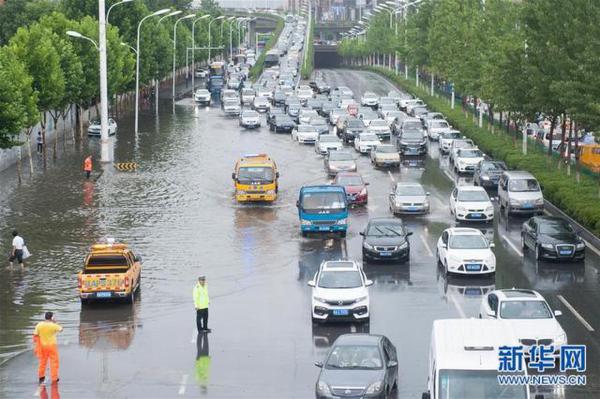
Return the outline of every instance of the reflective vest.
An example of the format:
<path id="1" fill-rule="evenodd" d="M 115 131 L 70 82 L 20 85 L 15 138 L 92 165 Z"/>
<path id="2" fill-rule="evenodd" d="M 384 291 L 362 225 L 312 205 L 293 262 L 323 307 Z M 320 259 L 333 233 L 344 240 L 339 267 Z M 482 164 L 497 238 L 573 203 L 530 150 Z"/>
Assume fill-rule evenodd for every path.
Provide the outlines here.
<path id="1" fill-rule="evenodd" d="M 208 290 L 206 284 L 203 286 L 197 283 L 193 291 L 194 304 L 196 309 L 207 309 L 209 304 L 209 299 Z"/>
<path id="2" fill-rule="evenodd" d="M 91 157 L 87 157 L 84 162 L 84 171 L 92 171 L 92 161 Z"/>

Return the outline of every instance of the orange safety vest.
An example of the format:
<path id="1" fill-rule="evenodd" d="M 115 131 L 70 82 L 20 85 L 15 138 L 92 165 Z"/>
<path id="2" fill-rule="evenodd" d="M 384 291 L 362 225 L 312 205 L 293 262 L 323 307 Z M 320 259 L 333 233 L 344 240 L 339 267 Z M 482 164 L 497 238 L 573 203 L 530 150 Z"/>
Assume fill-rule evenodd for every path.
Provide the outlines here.
<path id="1" fill-rule="evenodd" d="M 92 171 L 92 161 L 91 157 L 87 157 L 84 162 L 84 171 Z"/>

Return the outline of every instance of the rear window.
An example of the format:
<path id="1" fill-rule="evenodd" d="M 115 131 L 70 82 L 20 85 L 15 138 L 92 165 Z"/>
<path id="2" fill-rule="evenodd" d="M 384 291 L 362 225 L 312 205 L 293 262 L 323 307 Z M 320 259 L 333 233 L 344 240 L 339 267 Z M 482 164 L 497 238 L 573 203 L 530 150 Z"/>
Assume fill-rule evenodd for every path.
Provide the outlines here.
<path id="1" fill-rule="evenodd" d="M 122 272 L 129 267 L 126 257 L 121 255 L 109 255 L 105 256 L 93 256 L 89 257 L 86 264 L 84 273 L 88 274 L 99 273 L 115 273 Z"/>

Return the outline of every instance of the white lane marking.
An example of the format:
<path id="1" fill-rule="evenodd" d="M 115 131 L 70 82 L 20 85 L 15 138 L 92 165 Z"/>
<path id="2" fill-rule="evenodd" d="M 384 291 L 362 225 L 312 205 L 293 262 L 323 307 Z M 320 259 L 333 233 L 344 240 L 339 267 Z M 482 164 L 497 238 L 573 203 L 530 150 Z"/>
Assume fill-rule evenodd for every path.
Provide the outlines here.
<path id="1" fill-rule="evenodd" d="M 425 248 L 429 255 L 429 256 L 434 257 L 433 251 L 431 249 L 424 236 L 425 235 L 419 235 L 420 238 Z"/>
<path id="2" fill-rule="evenodd" d="M 342 240 L 341 244 L 342 252 L 345 260 L 346 259 L 348 258 L 348 253 L 347 249 L 346 240 Z"/>
<path id="3" fill-rule="evenodd" d="M 557 295 L 558 299 L 567 307 L 584 326 L 587 330 L 591 332 L 595 331 L 593 327 L 583 318 L 567 300 L 561 295 Z"/>
<path id="4" fill-rule="evenodd" d="M 511 242 L 509 238 L 505 235 L 501 235 L 501 236 L 506 243 L 518 254 L 521 256 L 523 256 L 523 252 L 514 244 Z"/>
<path id="5" fill-rule="evenodd" d="M 36 390 L 33 394 L 32 396 L 34 397 L 38 397 L 40 396 L 41 388 L 42 390 L 41 386 L 38 386 Z"/>
<path id="6" fill-rule="evenodd" d="M 390 170 L 387 171 L 387 172 L 392 182 L 392 183 L 396 183 L 396 181 Z"/>
<path id="7" fill-rule="evenodd" d="M 197 341 L 197 337 L 198 333 L 197 333 L 196 329 L 194 329 L 192 335 L 191 341 L 190 342 L 191 344 L 195 344 Z"/>
<path id="8" fill-rule="evenodd" d="M 450 300 L 453 304 L 457 310 L 461 318 L 466 318 L 466 315 L 460 304 L 458 303 L 453 295 L 450 295 Z"/>
<path id="9" fill-rule="evenodd" d="M 448 170 L 444 170 L 444 174 L 451 180 L 454 181 L 454 179 L 455 181 L 454 176 L 452 176 Z"/>
<path id="10" fill-rule="evenodd" d="M 180 395 L 184 395 L 186 391 L 186 386 L 188 378 L 188 375 L 186 374 L 182 376 L 182 378 L 181 385 L 180 385 L 178 393 Z"/>

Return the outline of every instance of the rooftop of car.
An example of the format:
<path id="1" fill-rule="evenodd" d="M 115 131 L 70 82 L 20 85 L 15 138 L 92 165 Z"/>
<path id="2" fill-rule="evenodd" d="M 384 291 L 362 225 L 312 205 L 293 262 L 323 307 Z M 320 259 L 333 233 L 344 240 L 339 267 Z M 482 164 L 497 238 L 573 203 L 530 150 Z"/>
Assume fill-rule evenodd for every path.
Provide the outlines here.
<path id="1" fill-rule="evenodd" d="M 479 186 L 466 186 L 460 185 L 462 186 L 457 186 L 458 191 L 485 191 L 485 189 L 483 187 Z"/>
<path id="2" fill-rule="evenodd" d="M 374 217 L 369 220 L 369 224 L 394 224 L 403 225 L 403 224 L 402 220 L 396 217 Z"/>
<path id="3" fill-rule="evenodd" d="M 535 179 L 535 177 L 530 173 L 526 171 L 505 171 L 504 173 L 507 177 L 512 178 L 524 178 Z"/>
<path id="4" fill-rule="evenodd" d="M 338 337 L 334 344 L 335 345 L 377 345 L 383 337 L 380 335 L 368 334 L 354 333 L 351 334 L 344 334 Z"/>
<path id="5" fill-rule="evenodd" d="M 532 300 L 540 300 L 544 298 L 541 295 L 535 291 L 526 289 L 516 289 L 504 289 L 493 291 L 496 295 L 505 299 L 511 299 Z"/>
<path id="6" fill-rule="evenodd" d="M 477 229 L 473 228 L 459 227 L 455 227 L 453 228 L 449 228 L 448 230 L 449 234 L 454 235 L 482 235 L 481 231 Z"/>

